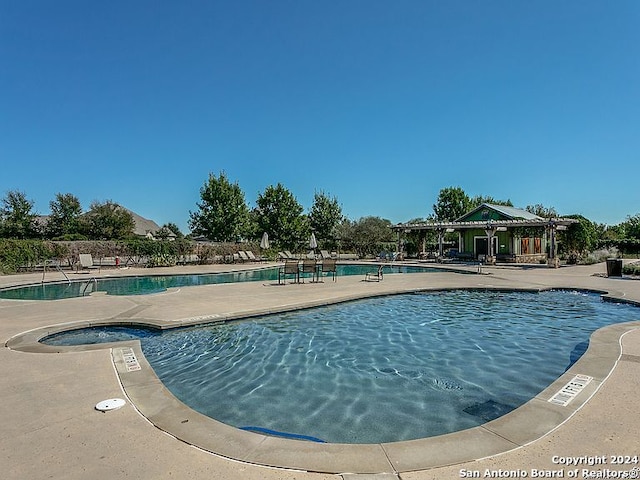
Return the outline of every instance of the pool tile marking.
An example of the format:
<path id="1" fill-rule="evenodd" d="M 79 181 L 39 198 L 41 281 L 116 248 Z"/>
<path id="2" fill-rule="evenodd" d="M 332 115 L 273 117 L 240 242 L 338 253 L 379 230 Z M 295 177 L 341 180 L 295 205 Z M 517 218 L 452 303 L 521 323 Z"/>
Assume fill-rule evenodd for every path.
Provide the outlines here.
<path id="1" fill-rule="evenodd" d="M 141 367 L 135 354 L 132 348 L 122 348 L 121 351 L 126 368 L 127 372 L 136 371 L 141 370 Z"/>
<path id="2" fill-rule="evenodd" d="M 552 397 L 548 400 L 549 402 L 557 405 L 566 406 L 590 383 L 593 377 L 585 375 L 577 374 Z"/>

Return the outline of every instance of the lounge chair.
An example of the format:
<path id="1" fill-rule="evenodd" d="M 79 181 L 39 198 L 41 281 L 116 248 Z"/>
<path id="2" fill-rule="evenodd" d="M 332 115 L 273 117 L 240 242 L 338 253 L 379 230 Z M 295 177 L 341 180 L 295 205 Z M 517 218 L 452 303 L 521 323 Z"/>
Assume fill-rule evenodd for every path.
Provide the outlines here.
<path id="1" fill-rule="evenodd" d="M 96 269 L 100 270 L 100 266 L 98 265 L 94 265 L 93 261 L 92 256 L 91 254 L 79 254 L 79 270 L 88 270 L 88 271 Z"/>
<path id="2" fill-rule="evenodd" d="M 239 251 L 238 254 L 240 259 L 243 263 L 246 261 L 250 261 L 250 259 L 246 252 L 244 251 Z"/>
<path id="3" fill-rule="evenodd" d="M 369 272 L 365 274 L 365 281 L 376 281 L 378 282 L 383 280 L 383 271 L 384 265 L 379 265 L 377 271 L 378 272 Z"/>
<path id="4" fill-rule="evenodd" d="M 329 259 L 333 258 L 331 254 L 326 250 L 320 250 L 320 255 L 323 260 Z"/>
<path id="5" fill-rule="evenodd" d="M 312 275 L 312 282 L 316 280 L 315 279 L 317 269 L 317 265 L 315 259 L 307 258 L 303 260 L 302 265 L 301 274 L 311 273 Z M 304 278 L 302 281 L 304 282 Z"/>
<path id="6" fill-rule="evenodd" d="M 337 264 L 335 259 L 324 259 L 320 265 L 320 273 L 331 273 L 333 278 L 333 282 L 337 280 Z M 320 274 L 319 272 L 318 278 Z"/>
<path id="7" fill-rule="evenodd" d="M 278 275 L 278 284 L 282 284 L 283 280 L 286 284 L 286 275 L 294 275 L 296 280 L 295 283 L 299 283 L 300 279 L 299 263 L 297 260 L 287 259 L 284 265 L 279 268 Z"/>
<path id="8" fill-rule="evenodd" d="M 250 261 L 258 262 L 262 262 L 264 258 L 260 257 L 256 257 L 256 255 L 251 251 L 245 251 Z"/>

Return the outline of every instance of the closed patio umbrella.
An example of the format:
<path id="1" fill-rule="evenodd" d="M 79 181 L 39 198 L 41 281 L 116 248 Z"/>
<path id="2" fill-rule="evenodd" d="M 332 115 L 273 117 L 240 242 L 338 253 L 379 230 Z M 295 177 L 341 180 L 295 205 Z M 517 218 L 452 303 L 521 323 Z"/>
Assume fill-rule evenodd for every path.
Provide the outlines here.
<path id="1" fill-rule="evenodd" d="M 316 238 L 314 233 L 312 233 L 310 237 L 309 244 L 309 248 L 313 250 L 315 250 L 317 247 L 318 246 Z"/>
<path id="2" fill-rule="evenodd" d="M 269 240 L 268 233 L 266 232 L 264 232 L 260 243 L 260 248 L 265 250 L 268 249 L 269 249 L 270 245 L 269 244 Z"/>

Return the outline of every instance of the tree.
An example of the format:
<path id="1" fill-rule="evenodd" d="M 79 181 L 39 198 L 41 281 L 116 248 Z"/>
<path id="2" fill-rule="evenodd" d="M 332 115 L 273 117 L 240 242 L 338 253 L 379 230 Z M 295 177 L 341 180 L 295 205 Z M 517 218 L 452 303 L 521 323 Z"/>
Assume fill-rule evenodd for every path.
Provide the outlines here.
<path id="1" fill-rule="evenodd" d="M 88 238 L 97 240 L 118 239 L 124 239 L 132 235 L 135 227 L 135 222 L 130 212 L 111 200 L 102 203 L 96 202 L 91 203 L 90 211 L 82 217 L 83 229 Z"/>
<path id="2" fill-rule="evenodd" d="M 427 251 L 433 251 L 437 248 L 438 242 L 438 236 L 435 230 L 412 230 L 403 234 L 403 238 L 405 241 L 405 250 L 407 254 L 418 254 L 423 252 L 423 245 Z M 432 215 L 425 219 L 423 218 L 418 218 L 412 219 L 407 222 L 409 224 L 417 224 L 435 221 Z"/>
<path id="3" fill-rule="evenodd" d="M 546 207 L 541 204 L 537 204 L 533 205 L 529 205 L 525 207 L 526 211 L 533 214 L 543 218 L 556 218 L 559 216 L 558 213 L 554 207 Z"/>
<path id="4" fill-rule="evenodd" d="M 361 218 L 347 226 L 346 234 L 346 238 L 343 237 L 343 242 L 347 247 L 355 250 L 362 256 L 380 253 L 380 251 L 386 249 L 389 243 L 393 243 L 395 240 L 393 232 L 390 227 L 393 226 L 389 220 L 378 217 L 370 216 Z"/>
<path id="5" fill-rule="evenodd" d="M 200 190 L 201 201 L 197 205 L 199 209 L 197 212 L 189 212 L 190 216 L 189 225 L 194 235 L 203 235 L 211 240 L 224 242 L 240 240 L 247 232 L 247 227 L 249 210 L 246 204 L 244 194 L 237 183 L 231 184 L 225 173 L 221 172 L 218 178 L 210 172 L 208 180 Z"/>
<path id="6" fill-rule="evenodd" d="M 270 240 L 284 248 L 295 249 L 302 243 L 308 234 L 308 225 L 305 218 L 302 214 L 303 208 L 290 191 L 279 183 L 275 186 L 268 186 L 263 193 L 259 195 L 256 201 L 255 218 L 259 231 L 268 233 Z"/>
<path id="7" fill-rule="evenodd" d="M 622 230 L 624 233 L 624 237 L 630 239 L 640 239 L 640 214 L 636 214 L 635 216 L 628 216 L 626 220 L 621 224 Z"/>
<path id="8" fill-rule="evenodd" d="M 81 219 L 82 210 L 81 205 L 77 197 L 69 193 L 65 194 L 58 193 L 53 201 L 50 202 L 51 213 L 48 220 L 45 231 L 48 238 L 55 238 L 79 234 L 81 229 Z"/>
<path id="9" fill-rule="evenodd" d="M 461 187 L 449 187 L 440 190 L 436 204 L 433 205 L 433 209 L 436 221 L 444 221 L 442 222 L 453 221 L 462 216 L 472 208 L 471 200 L 463 190 Z"/>
<path id="10" fill-rule="evenodd" d="M 495 205 L 500 205 L 513 207 L 513 203 L 509 199 L 505 200 L 497 200 L 490 196 L 485 196 L 479 195 L 470 199 L 470 209 L 473 209 L 485 203 Z"/>
<path id="11" fill-rule="evenodd" d="M 3 206 L 0 210 L 0 233 L 3 238 L 26 239 L 37 237 L 38 233 L 36 223 L 36 215 L 32 210 L 35 202 L 27 199 L 26 194 L 20 191 L 15 190 L 8 192 L 2 202 Z"/>
<path id="12" fill-rule="evenodd" d="M 170 222 L 163 225 L 160 230 L 160 235 L 154 235 L 163 238 L 167 238 L 171 234 L 175 235 L 176 240 L 184 237 L 184 234 L 181 232 L 179 227 L 174 223 Z"/>
<path id="13" fill-rule="evenodd" d="M 312 230 L 316 235 L 319 242 L 323 242 L 331 246 L 335 246 L 336 228 L 341 221 L 343 217 L 341 208 L 336 198 L 330 198 L 323 192 L 314 194 L 314 201 L 309 216 L 309 223 Z"/>
<path id="14" fill-rule="evenodd" d="M 580 215 L 573 215 L 565 217 L 578 220 L 578 222 L 570 225 L 565 231 L 560 232 L 559 238 L 564 251 L 568 253 L 572 262 L 585 253 L 592 250 L 599 239 L 599 230 L 598 226 L 586 218 Z"/>

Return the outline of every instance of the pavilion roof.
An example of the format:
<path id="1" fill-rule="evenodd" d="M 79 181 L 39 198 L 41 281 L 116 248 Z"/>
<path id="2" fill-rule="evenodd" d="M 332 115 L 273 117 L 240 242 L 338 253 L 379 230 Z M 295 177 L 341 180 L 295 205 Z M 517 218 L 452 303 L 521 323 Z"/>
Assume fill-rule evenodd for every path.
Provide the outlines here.
<path id="1" fill-rule="evenodd" d="M 537 227 L 568 226 L 577 222 L 577 220 L 568 218 L 542 218 L 538 217 L 533 219 L 496 220 L 480 221 L 466 221 L 434 222 L 402 223 L 391 226 L 392 230 L 396 231 L 411 230 L 429 230 L 452 229 L 456 230 L 475 229 L 484 229 L 488 227 L 505 227 L 510 228 L 521 227 Z"/>

